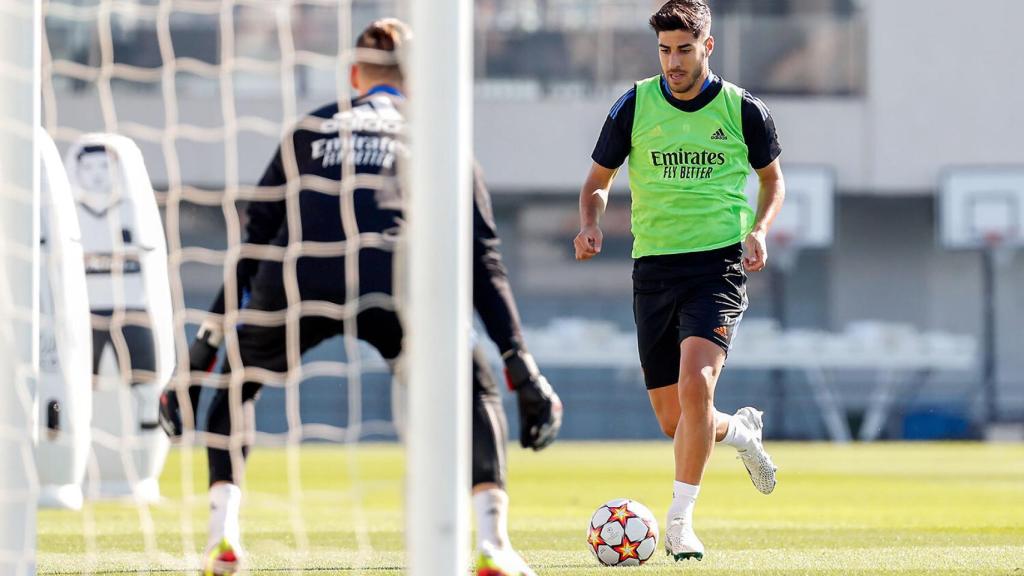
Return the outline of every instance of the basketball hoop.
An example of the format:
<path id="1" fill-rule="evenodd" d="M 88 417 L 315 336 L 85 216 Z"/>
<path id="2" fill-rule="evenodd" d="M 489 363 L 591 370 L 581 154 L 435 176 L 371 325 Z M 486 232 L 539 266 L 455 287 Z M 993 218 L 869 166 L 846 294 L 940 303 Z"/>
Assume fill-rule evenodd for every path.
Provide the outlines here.
<path id="1" fill-rule="evenodd" d="M 784 272 L 789 272 L 795 268 L 796 263 L 799 252 L 799 247 L 795 241 L 795 237 L 787 231 L 779 231 L 771 234 L 769 238 L 768 245 L 769 257 L 773 263 L 777 263 L 780 269 Z"/>
<path id="2" fill-rule="evenodd" d="M 992 255 L 993 261 L 998 268 L 1005 269 L 1011 265 L 1015 256 L 1015 252 L 1013 244 L 1007 241 L 1007 237 L 1004 230 L 990 230 L 984 232 L 982 236 L 986 250 Z"/>

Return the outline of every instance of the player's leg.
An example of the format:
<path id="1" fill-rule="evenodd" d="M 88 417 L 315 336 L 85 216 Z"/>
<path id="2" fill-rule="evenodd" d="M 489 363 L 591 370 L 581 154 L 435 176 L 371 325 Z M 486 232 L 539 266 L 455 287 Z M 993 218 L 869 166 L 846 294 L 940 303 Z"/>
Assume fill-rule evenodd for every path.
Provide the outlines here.
<path id="1" fill-rule="evenodd" d="M 477 527 L 478 547 L 480 554 L 476 573 L 481 576 L 536 576 L 510 546 L 507 523 L 509 501 L 505 490 L 507 427 L 506 418 L 497 384 L 482 349 L 476 346 L 473 351 L 472 432 L 472 497 Z M 359 338 L 374 346 L 394 370 L 398 366 L 403 334 L 401 323 L 394 312 L 380 308 L 362 311 L 356 321 Z M 393 402 L 393 408 L 399 406 L 394 415 L 397 430 L 402 431 L 400 403 Z M 392 395 L 400 393 L 400 382 L 392 391 Z"/>
<path id="2" fill-rule="evenodd" d="M 507 424 L 499 390 L 483 351 L 478 346 L 473 351 L 472 444 L 472 497 L 477 529 L 477 546 L 479 554 L 476 570 L 478 576 L 534 576 L 534 573 L 512 548 L 508 532 L 508 514 L 509 500 L 505 487 L 507 469 L 506 461 Z"/>
<path id="3" fill-rule="evenodd" d="M 481 551 L 476 573 L 483 576 L 534 576 L 532 572 L 510 546 L 507 523 L 509 502 L 505 489 L 507 428 L 506 419 L 499 390 L 482 349 L 476 347 L 473 352 L 472 431 L 472 497 L 477 526 L 478 549 Z M 403 331 L 397 315 L 391 311 L 380 309 L 369 309 L 359 314 L 357 327 L 359 338 L 373 345 L 394 370 L 399 360 Z M 393 416 L 398 422 L 403 417 L 399 412 Z M 402 425 L 396 421 L 396 427 L 401 431 Z M 393 389 L 392 395 L 400 391 Z"/>
<path id="4" fill-rule="evenodd" d="M 251 412 L 253 402 L 257 400 L 262 384 L 258 382 L 244 382 L 236 399 L 230 389 L 217 389 L 208 411 L 207 430 L 209 437 L 207 448 L 210 488 L 210 513 L 205 570 L 207 576 L 233 575 L 239 568 L 239 560 L 242 555 L 239 517 L 241 501 L 241 492 L 237 482 L 245 472 L 235 468 L 236 464 L 243 464 L 249 452 L 249 446 L 243 442 L 238 452 L 228 448 L 236 416 L 242 416 L 242 438 L 250 438 L 255 424 Z M 275 372 L 285 373 L 288 368 L 286 326 L 260 326 L 246 325 L 238 328 L 238 346 L 243 366 L 261 368 Z M 339 323 L 331 319 L 316 317 L 305 317 L 300 324 L 300 354 L 339 331 Z M 230 363 L 225 363 L 224 374 L 230 373 Z"/>
<path id="5" fill-rule="evenodd" d="M 745 276 L 738 264 L 727 268 L 719 275 L 701 279 L 689 288 L 679 314 L 680 355 L 678 393 L 680 416 L 675 435 L 676 478 L 666 531 L 666 547 L 677 560 L 703 557 L 704 547 L 693 531 L 693 510 L 710 453 L 716 440 L 736 447 L 742 454 L 756 446 L 766 461 L 774 482 L 774 468 L 760 446 L 760 426 L 756 431 L 750 428 L 744 410 L 731 417 L 716 411 L 714 407 L 714 393 L 735 331 L 746 307 Z"/>
<path id="6" fill-rule="evenodd" d="M 681 356 L 679 368 L 678 397 L 680 415 L 674 437 L 675 468 L 676 480 L 693 485 L 699 486 L 715 440 L 715 424 L 714 391 L 725 360 L 725 352 L 711 341 L 697 337 L 689 337 L 680 344 Z"/>
<path id="7" fill-rule="evenodd" d="M 712 281 L 702 283 L 695 291 L 695 297 L 682 313 L 680 319 L 680 339 L 695 337 L 717 345 L 724 355 L 729 351 L 747 305 L 746 288 L 746 277 L 739 263 L 742 251 L 737 246 L 731 259 L 736 264 L 727 268 Z M 762 412 L 752 407 L 744 407 L 732 415 L 716 412 L 717 440 L 736 449 L 755 487 L 764 494 L 772 493 L 776 483 L 776 468 L 765 451 L 762 442 Z"/>
<path id="8" fill-rule="evenodd" d="M 678 337 L 680 306 L 687 289 L 683 282 L 644 277 L 645 265 L 641 258 L 634 266 L 634 293 L 633 308 L 637 330 L 638 348 L 646 386 L 651 404 L 663 433 L 673 439 L 674 449 L 683 443 L 683 435 L 679 430 L 682 413 L 680 403 L 680 367 L 682 355 Z M 680 517 L 684 511 L 677 510 L 680 496 L 678 474 L 673 483 L 673 505 L 669 511 L 669 520 L 666 527 L 665 547 L 670 554 L 697 552 L 687 537 L 686 548 L 679 538 L 680 526 L 673 527 L 673 518 Z M 676 456 L 677 466 L 680 459 Z"/>
<path id="9" fill-rule="evenodd" d="M 673 489 L 673 500 L 668 512 L 665 541 L 667 551 L 677 560 L 692 558 L 703 559 L 704 547 L 693 531 L 693 512 L 706 465 L 716 438 L 716 412 L 713 406 L 715 387 L 725 359 L 725 352 L 715 344 L 703 338 L 689 336 L 680 345 L 679 381 L 676 387 L 680 413 L 673 441 L 673 448 L 675 459 L 675 479 Z"/>
<path id="10" fill-rule="evenodd" d="M 229 389 L 221 388 L 216 390 L 207 412 L 207 452 L 209 483 L 209 513 L 208 534 L 204 571 L 205 576 L 220 576 L 234 574 L 238 569 L 242 554 L 240 518 L 241 494 L 238 480 L 244 472 L 234 468 L 237 462 L 240 466 L 248 454 L 248 446 L 244 444 L 240 448 L 241 461 L 236 462 L 228 446 L 235 418 L 241 416 L 243 420 L 243 438 L 254 423 L 246 416 L 246 410 L 257 397 L 262 386 L 260 382 L 244 382 L 236 401 L 236 409 L 232 411 L 232 401 L 234 396 Z M 239 350 L 244 360 L 254 356 L 282 370 L 286 368 L 285 355 L 285 327 L 242 326 L 238 331 Z M 230 365 L 225 361 L 222 373 L 230 374 Z"/>
<path id="11" fill-rule="evenodd" d="M 732 414 L 727 414 L 714 409 L 715 426 L 714 431 L 715 442 L 729 445 L 737 449 L 757 488 L 764 493 L 770 493 L 774 487 L 774 474 L 768 473 L 769 467 L 774 471 L 773 467 L 760 465 L 766 458 L 761 441 L 761 412 L 751 407 L 745 407 Z M 675 438 L 681 413 L 678 383 L 672 384 L 648 390 L 649 398 L 663 432 L 670 438 Z M 746 463 L 749 458 L 757 461 L 750 464 Z"/>
<path id="12" fill-rule="evenodd" d="M 634 270 L 634 286 L 633 309 L 637 331 L 638 349 L 645 383 L 653 410 L 663 433 L 669 438 L 674 438 L 680 415 L 678 392 L 678 382 L 680 358 L 680 349 L 678 345 L 678 314 L 677 291 L 666 283 L 659 281 L 643 281 L 639 276 L 640 265 Z"/>
<path id="13" fill-rule="evenodd" d="M 505 492 L 507 423 L 499 392 L 483 355 L 477 347 L 473 354 L 472 431 L 472 488 L 474 509 L 477 521 L 477 544 L 503 548 L 510 544 L 507 528 L 508 499 Z"/>

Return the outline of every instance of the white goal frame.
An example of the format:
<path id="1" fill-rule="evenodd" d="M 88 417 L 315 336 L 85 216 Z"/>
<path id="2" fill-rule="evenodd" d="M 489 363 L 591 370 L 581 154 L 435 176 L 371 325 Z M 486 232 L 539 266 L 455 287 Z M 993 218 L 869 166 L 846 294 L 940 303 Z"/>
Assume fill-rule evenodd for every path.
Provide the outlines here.
<path id="1" fill-rule="evenodd" d="M 470 462 L 470 369 L 471 287 L 470 278 L 472 102 L 472 5 L 470 0 L 410 0 L 411 23 L 414 36 L 409 65 L 411 169 L 407 172 L 409 197 L 407 206 L 409 281 L 406 348 L 410 414 L 406 445 L 407 481 L 405 509 L 407 573 L 413 576 L 448 576 L 468 573 Z"/>
<path id="2" fill-rule="evenodd" d="M 410 289 L 407 313 L 406 370 L 408 390 L 407 481 L 405 509 L 408 573 L 417 576 L 448 576 L 467 572 L 469 556 L 470 368 L 471 289 L 470 265 L 472 142 L 472 3 L 468 0 L 409 1 L 415 40 L 409 59 L 411 145 L 415 151 L 406 177 L 410 189 L 408 252 Z M 0 76 L 6 83 L 0 94 L 0 175 L 0 259 L 0 272 L 22 269 L 35 272 L 20 276 L 17 286 L 0 283 L 0 317 L 5 318 L 0 344 L 13 335 L 28 345 L 0 347 L 0 461 L 6 470 L 0 477 L 0 573 L 26 575 L 35 574 L 35 465 L 32 446 L 34 411 L 29 388 L 38 369 L 38 242 L 39 174 L 34 129 L 40 125 L 40 62 L 41 0 L 3 0 L 0 18 L 8 21 L 8 34 L 0 34 Z M 12 333 L 12 328 L 31 325 L 32 338 Z M 438 254 L 457 254 L 449 259 Z"/>
<path id="3" fill-rule="evenodd" d="M 32 396 L 38 373 L 39 313 L 39 209 L 40 205 L 39 160 L 35 131 L 40 122 L 40 48 L 41 0 L 5 0 L 0 6 L 0 82 L 4 87 L 0 92 L 0 320 L 0 440 L 0 543 L 0 573 L 21 576 L 35 575 L 36 502 L 38 491 L 33 444 L 36 408 Z"/>

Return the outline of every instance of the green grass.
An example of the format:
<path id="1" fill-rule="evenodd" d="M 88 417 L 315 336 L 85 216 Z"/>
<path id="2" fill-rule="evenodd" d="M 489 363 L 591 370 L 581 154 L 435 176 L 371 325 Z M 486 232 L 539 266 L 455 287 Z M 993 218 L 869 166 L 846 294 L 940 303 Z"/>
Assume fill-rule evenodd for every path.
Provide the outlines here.
<path id="1" fill-rule="evenodd" d="M 774 443 L 769 446 L 780 469 L 779 486 L 770 497 L 757 493 L 730 449 L 717 450 L 709 466 L 696 513 L 697 530 L 708 550 L 704 562 L 674 563 L 660 552 L 644 567 L 619 569 L 614 573 L 669 574 L 917 574 L 924 575 L 983 574 L 1024 576 L 1024 445 L 918 444 L 831 445 Z M 253 572 L 290 573 L 294 567 L 323 574 L 399 574 L 403 563 L 402 454 L 396 445 L 367 445 L 351 450 L 339 446 L 309 445 L 290 457 L 284 450 L 262 449 L 253 452 L 243 510 L 243 530 Z M 671 444 L 665 443 L 560 443 L 538 454 L 513 448 L 510 455 L 511 530 L 514 544 L 542 576 L 603 574 L 585 547 L 585 527 L 594 508 L 609 499 L 628 496 L 647 504 L 661 518 L 671 499 Z M 185 573 L 206 541 L 205 461 L 201 453 L 176 450 L 170 456 L 161 481 L 165 500 L 144 512 L 120 502 L 91 503 L 83 512 L 42 510 L 38 520 L 39 574 L 133 574 L 142 568 L 161 573 Z M 290 483 L 288 469 L 301 470 L 301 495 Z M 82 535 L 92 523 L 95 539 L 89 543 Z M 152 522 L 151 539 L 147 542 L 141 525 Z M 191 488 L 182 480 L 193 477 Z"/>

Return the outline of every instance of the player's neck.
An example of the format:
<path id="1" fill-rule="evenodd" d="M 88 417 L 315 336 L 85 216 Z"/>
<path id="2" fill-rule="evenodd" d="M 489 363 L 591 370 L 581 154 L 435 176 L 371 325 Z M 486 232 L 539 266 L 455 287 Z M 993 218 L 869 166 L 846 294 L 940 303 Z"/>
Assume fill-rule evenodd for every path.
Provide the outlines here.
<path id="1" fill-rule="evenodd" d="M 676 92 L 669 89 L 673 97 L 679 100 L 687 101 L 692 100 L 698 96 L 707 86 L 711 77 L 710 67 L 705 66 L 704 71 L 690 89 L 684 92 Z"/>

